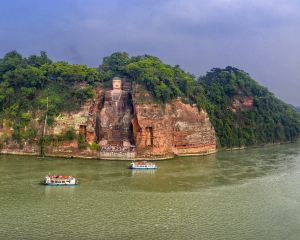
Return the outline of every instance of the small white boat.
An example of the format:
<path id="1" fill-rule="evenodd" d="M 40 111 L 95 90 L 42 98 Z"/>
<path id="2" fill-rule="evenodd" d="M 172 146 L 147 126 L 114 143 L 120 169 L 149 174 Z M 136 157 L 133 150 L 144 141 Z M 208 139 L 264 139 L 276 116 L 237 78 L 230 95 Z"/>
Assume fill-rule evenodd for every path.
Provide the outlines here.
<path id="1" fill-rule="evenodd" d="M 79 182 L 75 177 L 71 176 L 53 175 L 48 175 L 44 177 L 43 183 L 44 185 L 55 186 L 71 186 L 78 185 L 79 183 Z"/>
<path id="2" fill-rule="evenodd" d="M 157 169 L 157 168 L 156 164 L 150 162 L 144 161 L 133 162 L 135 161 L 131 162 L 130 167 L 132 169 Z"/>

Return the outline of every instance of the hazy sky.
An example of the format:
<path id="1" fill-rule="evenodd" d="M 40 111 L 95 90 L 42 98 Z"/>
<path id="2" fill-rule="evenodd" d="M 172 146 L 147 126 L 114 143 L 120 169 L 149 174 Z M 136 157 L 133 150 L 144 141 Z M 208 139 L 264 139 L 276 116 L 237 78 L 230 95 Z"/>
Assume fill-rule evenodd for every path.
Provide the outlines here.
<path id="1" fill-rule="evenodd" d="M 197 75 L 202 75 L 214 67 L 225 67 L 229 65 L 240 68 L 247 72 L 260 83 L 266 86 L 280 98 L 294 105 L 300 105 L 300 0 L 143 0 L 4 0 L 0 0 L 0 58 L 9 51 L 14 49 L 26 56 L 33 54 L 38 54 L 40 50 L 45 50 L 53 60 L 66 60 L 72 63 L 83 63 L 93 66 L 98 66 L 104 57 L 116 51 L 125 51 L 132 55 L 150 54 L 158 56 L 165 62 L 173 65 L 178 64 L 185 70 Z"/>

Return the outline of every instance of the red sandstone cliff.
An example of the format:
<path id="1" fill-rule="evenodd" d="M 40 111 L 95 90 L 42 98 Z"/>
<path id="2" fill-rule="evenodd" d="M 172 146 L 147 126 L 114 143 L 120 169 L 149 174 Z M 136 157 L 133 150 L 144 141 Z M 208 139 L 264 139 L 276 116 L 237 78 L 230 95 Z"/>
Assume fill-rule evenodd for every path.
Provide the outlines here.
<path id="1" fill-rule="evenodd" d="M 165 108 L 157 104 L 148 104 L 138 103 L 134 104 L 135 110 L 135 116 L 133 120 L 134 137 L 138 155 L 143 156 L 160 156 L 181 155 L 206 154 L 211 153 L 216 151 L 216 143 L 215 132 L 209 120 L 207 113 L 204 111 L 199 112 L 197 108 L 190 105 L 182 103 L 179 99 L 173 102 L 166 104 Z"/>
<path id="2" fill-rule="evenodd" d="M 118 86 L 112 90 L 95 89 L 95 98 L 88 101 L 77 112 L 64 112 L 55 118 L 53 125 L 46 127 L 46 136 L 62 136 L 69 128 L 73 128 L 78 136 L 83 136 L 86 147 L 80 147 L 78 140 L 54 140 L 47 142 L 44 149 L 46 154 L 61 156 L 97 157 L 117 159 L 140 158 L 165 158 L 180 155 L 207 154 L 216 151 L 216 142 L 215 131 L 211 124 L 207 114 L 203 109 L 199 112 L 196 107 L 184 103 L 179 99 L 163 106 L 154 102 L 149 93 L 135 89 L 131 92 L 131 85 L 127 83 L 124 91 Z M 40 149 L 38 136 L 34 141 L 23 141 L 22 147 L 10 138 L 6 143 L 1 146 L 1 153 L 39 154 Z M 43 127 L 42 119 L 32 119 L 31 124 L 38 125 L 39 135 L 40 138 Z M 11 137 L 12 130 L 7 126 L 3 125 L 0 129 L 0 137 L 4 134 Z M 117 79 L 115 83 L 121 83 Z M 140 101 L 141 98 L 148 101 Z M 97 148 L 89 146 L 99 146 Z"/>

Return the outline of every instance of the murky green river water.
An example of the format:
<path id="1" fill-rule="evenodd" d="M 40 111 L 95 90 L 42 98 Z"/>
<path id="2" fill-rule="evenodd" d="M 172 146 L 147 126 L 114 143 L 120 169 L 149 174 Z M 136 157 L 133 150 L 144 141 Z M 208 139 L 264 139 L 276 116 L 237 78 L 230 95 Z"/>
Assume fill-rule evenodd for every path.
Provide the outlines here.
<path id="1" fill-rule="evenodd" d="M 275 240 L 300 239 L 300 144 L 277 146 L 232 152 L 226 152 L 204 157 L 189 157 L 157 162 L 159 169 L 155 171 L 132 171 L 127 168 L 128 162 L 72 159 L 63 159 L 9 156 L 0 156 L 0 239 L 147 239 L 231 239 L 266 239 Z M 52 187 L 39 185 L 40 178 L 49 173 L 55 174 L 76 175 L 82 183 L 74 187 Z"/>

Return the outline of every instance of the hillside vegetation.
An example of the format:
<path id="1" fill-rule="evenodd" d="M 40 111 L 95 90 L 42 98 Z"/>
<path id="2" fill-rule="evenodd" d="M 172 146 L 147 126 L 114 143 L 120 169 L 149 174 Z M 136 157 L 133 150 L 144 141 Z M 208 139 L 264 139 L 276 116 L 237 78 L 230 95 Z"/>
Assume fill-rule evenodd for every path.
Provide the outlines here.
<path id="1" fill-rule="evenodd" d="M 37 130 L 36 126 L 28 126 L 31 119 L 38 117 L 45 118 L 37 115 L 45 115 L 47 104 L 48 102 L 48 125 L 52 122 L 54 117 L 58 115 L 61 111 L 69 111 L 78 109 L 83 102 L 94 95 L 92 87 L 99 79 L 99 72 L 95 69 L 89 67 L 85 65 L 73 65 L 66 62 L 52 62 L 44 51 L 39 56 L 33 55 L 27 58 L 23 58 L 19 53 L 13 51 L 6 54 L 0 61 L 0 121 L 9 125 L 14 129 L 13 138 L 18 141 L 25 139 L 30 139 L 36 137 Z M 79 83 L 87 83 L 88 87 L 83 88 L 79 87 Z"/>
<path id="2" fill-rule="evenodd" d="M 213 69 L 204 76 L 199 78 L 185 72 L 178 66 L 173 66 L 165 64 L 157 57 L 147 55 L 134 57 L 130 57 L 127 53 L 116 53 L 104 58 L 102 64 L 97 69 L 82 65 L 70 64 L 66 62 L 54 62 L 50 60 L 45 52 L 25 58 L 15 51 L 6 54 L 0 61 L 0 121 L 10 123 L 14 130 L 14 139 L 28 139 L 36 134 L 36 129 L 32 126 L 28 126 L 31 118 L 35 118 L 37 114 L 45 114 L 47 101 L 49 105 L 48 112 L 48 124 L 62 111 L 70 111 L 78 109 L 86 100 L 94 96 L 93 88 L 98 85 L 106 87 L 110 86 L 111 79 L 116 76 L 123 77 L 132 82 L 140 85 L 151 94 L 156 101 L 164 104 L 177 98 L 181 98 L 184 102 L 197 105 L 199 109 L 204 108 L 208 113 L 216 131 L 220 147 L 228 147 L 291 141 L 298 139 L 300 131 L 300 117 L 294 108 L 278 99 L 265 88 L 261 86 L 246 73 L 238 69 L 230 67 L 223 69 Z M 242 106 L 245 99 L 250 101 L 251 105 Z M 239 103 L 237 108 L 235 103 Z"/>
<path id="3" fill-rule="evenodd" d="M 208 102 L 207 106 L 207 110 L 214 125 L 221 145 L 224 146 L 237 146 L 279 142 L 292 141 L 296 140 L 299 135 L 300 125 L 299 114 L 295 112 L 291 106 L 286 104 L 277 98 L 270 92 L 266 88 L 261 86 L 248 75 L 244 72 L 235 68 L 229 67 L 225 69 L 214 69 L 201 78 L 200 82 L 203 86 L 205 90 L 205 96 Z M 247 107 L 233 111 L 232 106 L 233 100 L 241 97 L 253 100 L 253 106 L 249 108 Z"/>

